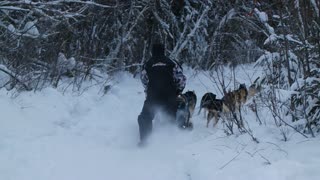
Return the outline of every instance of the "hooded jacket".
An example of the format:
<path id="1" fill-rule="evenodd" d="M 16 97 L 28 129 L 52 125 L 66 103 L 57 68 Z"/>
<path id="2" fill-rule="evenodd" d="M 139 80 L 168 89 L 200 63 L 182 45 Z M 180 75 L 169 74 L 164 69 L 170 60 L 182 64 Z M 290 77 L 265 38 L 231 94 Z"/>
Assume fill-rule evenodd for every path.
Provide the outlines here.
<path id="1" fill-rule="evenodd" d="M 163 45 L 159 44 L 155 44 L 152 49 L 152 55 L 151 59 L 144 64 L 142 68 L 141 76 L 141 80 L 144 86 L 147 97 L 158 98 L 162 99 L 160 98 L 176 97 L 177 94 L 182 92 L 185 86 L 186 78 L 183 74 L 183 70 L 181 66 L 175 61 L 168 58 L 164 55 L 164 49 Z"/>

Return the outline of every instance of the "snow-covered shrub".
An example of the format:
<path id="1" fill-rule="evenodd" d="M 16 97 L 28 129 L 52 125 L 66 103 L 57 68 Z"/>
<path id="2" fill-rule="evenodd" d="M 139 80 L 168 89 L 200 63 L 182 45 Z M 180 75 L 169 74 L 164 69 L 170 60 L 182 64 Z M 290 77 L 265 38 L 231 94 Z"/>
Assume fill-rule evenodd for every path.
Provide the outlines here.
<path id="1" fill-rule="evenodd" d="M 64 75 L 68 76 L 72 76 L 72 72 L 71 72 L 76 66 L 76 62 L 74 57 L 69 58 L 67 59 L 64 54 L 60 52 L 58 55 L 57 63 L 56 65 L 56 69 L 58 73 L 59 76 Z"/>
<path id="2" fill-rule="evenodd" d="M 267 35 L 264 42 L 265 53 L 258 59 L 257 64 L 265 68 L 265 72 L 260 79 L 261 83 L 269 86 L 273 89 L 284 91 L 290 96 L 284 101 L 281 100 L 281 96 L 277 97 L 275 92 L 268 97 L 275 102 L 269 106 L 273 114 L 281 108 L 283 112 L 279 112 L 275 118 L 276 119 L 282 115 L 286 115 L 282 118 L 288 126 L 294 127 L 295 131 L 309 133 L 314 136 L 314 130 L 319 131 L 320 103 L 319 92 L 320 88 L 319 81 L 319 42 L 313 41 L 314 31 L 314 23 L 311 19 L 319 19 L 318 15 L 312 14 L 311 10 L 309 14 L 303 14 L 300 9 L 304 8 L 299 6 L 308 6 L 308 4 L 301 4 L 297 1 L 288 2 L 281 2 L 280 6 L 274 8 L 272 16 L 275 20 L 271 26 L 266 18 L 265 13 L 260 11 L 256 7 L 255 12 L 264 26 L 265 31 Z M 278 104 L 282 105 L 274 108 Z"/>
<path id="3" fill-rule="evenodd" d="M 311 71 L 312 75 L 312 76 L 305 79 L 299 79 L 293 84 L 292 88 L 296 90 L 298 93 L 294 97 L 294 101 L 296 108 L 297 106 L 297 111 L 296 115 L 297 120 L 303 120 L 305 125 L 304 128 L 303 126 L 305 132 L 310 133 L 314 136 L 314 131 L 315 129 L 318 133 L 320 130 L 320 71 L 319 69 L 315 69 Z"/>
<path id="4" fill-rule="evenodd" d="M 8 85 L 10 81 L 10 76 L 5 72 L 8 72 L 9 71 L 6 66 L 5 66 L 1 64 L 0 65 L 0 88 L 2 88 Z"/>

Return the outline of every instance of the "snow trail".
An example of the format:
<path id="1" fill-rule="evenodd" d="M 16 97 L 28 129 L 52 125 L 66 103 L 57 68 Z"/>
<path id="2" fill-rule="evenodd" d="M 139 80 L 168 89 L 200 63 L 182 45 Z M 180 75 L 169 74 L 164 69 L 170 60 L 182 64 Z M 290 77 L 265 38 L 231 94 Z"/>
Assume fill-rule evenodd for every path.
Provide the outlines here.
<path id="1" fill-rule="evenodd" d="M 139 137 L 137 119 L 142 107 L 144 99 L 143 89 L 139 80 L 126 73 L 121 73 L 114 79 L 115 83 L 108 94 L 102 96 L 98 88 L 92 88 L 86 91 L 80 96 L 74 95 L 70 92 L 62 93 L 54 89 L 48 88 L 40 92 L 24 92 L 15 98 L 11 98 L 11 93 L 0 89 L 0 107 L 2 114 L 0 121 L 1 126 L 0 135 L 0 180 L 103 180 L 107 179 L 124 180 L 130 179 L 135 180 L 178 180 L 245 179 L 277 179 L 281 180 L 294 179 L 318 179 L 320 175 L 318 168 L 320 161 L 320 143 L 319 138 L 305 139 L 296 133 L 290 132 L 290 142 L 282 142 L 279 130 L 270 125 L 264 126 L 259 126 L 255 119 L 254 114 L 248 109 L 244 109 L 244 115 L 255 136 L 260 140 L 260 144 L 254 143 L 248 135 L 237 133 L 231 136 L 226 136 L 221 121 L 216 128 L 205 128 L 206 121 L 201 114 L 197 116 L 198 108 L 193 118 L 194 126 L 193 131 L 182 131 L 165 121 L 163 117 L 158 116 L 154 123 L 154 129 L 148 145 L 142 149 L 137 146 Z M 197 108 L 202 95 L 208 91 L 214 92 L 221 97 L 208 75 L 201 73 L 195 76 L 193 71 L 186 69 L 188 80 L 186 90 L 195 90 L 198 99 Z M 258 72 L 251 66 L 244 67 L 246 72 L 240 71 L 238 82 L 245 83 L 249 87 L 251 79 L 247 77 Z M 268 119 L 267 115 L 262 117 Z"/>

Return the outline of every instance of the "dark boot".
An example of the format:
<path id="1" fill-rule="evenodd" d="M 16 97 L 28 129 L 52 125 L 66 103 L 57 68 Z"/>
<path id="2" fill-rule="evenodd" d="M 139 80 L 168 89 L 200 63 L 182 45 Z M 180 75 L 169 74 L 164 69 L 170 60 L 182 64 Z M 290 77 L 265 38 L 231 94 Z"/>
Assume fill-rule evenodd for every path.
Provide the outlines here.
<path id="1" fill-rule="evenodd" d="M 138 118 L 139 131 L 140 135 L 140 139 L 141 141 L 145 141 L 146 138 L 151 134 L 152 130 L 152 121 L 155 115 L 154 108 L 153 104 L 148 100 L 146 100 L 142 109 L 142 111 Z"/>
<path id="2" fill-rule="evenodd" d="M 150 119 L 150 117 L 143 115 L 145 114 L 140 114 L 138 118 L 139 129 L 140 137 L 140 141 L 145 141 L 146 138 L 151 134 L 152 130 L 152 119 Z"/>

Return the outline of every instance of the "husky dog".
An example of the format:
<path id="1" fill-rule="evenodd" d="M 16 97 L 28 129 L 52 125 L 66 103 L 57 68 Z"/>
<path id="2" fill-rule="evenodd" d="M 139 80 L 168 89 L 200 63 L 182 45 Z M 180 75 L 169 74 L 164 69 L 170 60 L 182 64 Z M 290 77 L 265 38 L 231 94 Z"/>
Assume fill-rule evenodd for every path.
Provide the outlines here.
<path id="1" fill-rule="evenodd" d="M 212 105 L 212 101 L 216 99 L 216 95 L 210 92 L 208 92 L 204 94 L 201 99 L 200 106 L 198 114 L 200 114 L 201 110 L 204 109 L 205 111 L 204 113 L 206 117 L 206 110 L 207 112 L 211 103 Z"/>
<path id="2" fill-rule="evenodd" d="M 245 84 L 240 84 L 239 88 L 238 89 L 234 91 L 236 103 L 238 103 L 237 105 L 239 106 L 245 104 L 246 101 L 248 96 L 248 91 Z"/>
<path id="3" fill-rule="evenodd" d="M 234 112 L 237 110 L 239 110 L 242 105 L 245 104 L 248 98 L 248 91 L 245 84 L 240 84 L 239 88 L 237 90 L 226 92 L 223 98 L 224 102 L 224 103 L 229 110 L 229 111 Z"/>
<path id="4" fill-rule="evenodd" d="M 192 122 L 190 120 L 194 112 L 197 100 L 197 99 L 196 95 L 194 91 L 187 91 L 186 93 L 178 95 L 177 100 L 177 106 L 178 104 L 177 111 L 177 122 L 179 127 L 184 128 L 192 128 L 193 126 Z"/>
<path id="5" fill-rule="evenodd" d="M 196 106 L 197 101 L 197 97 L 194 91 L 186 91 L 188 92 L 184 93 L 185 98 L 186 97 L 188 104 L 188 108 L 190 113 L 190 117 L 192 117 Z"/>
<path id="6" fill-rule="evenodd" d="M 248 94 L 248 91 L 245 85 L 246 84 L 240 84 L 239 88 L 237 90 L 233 91 L 226 92 L 223 98 L 221 99 L 216 99 L 216 95 L 210 92 L 209 92 L 205 94 L 204 95 L 201 100 L 199 114 L 202 108 L 203 108 L 208 112 L 207 115 L 207 128 L 209 124 L 209 123 L 213 117 L 215 117 L 215 121 L 213 125 L 214 127 L 218 122 L 220 114 L 221 113 L 235 112 L 238 109 L 240 109 L 240 106 L 244 104 L 246 102 Z"/>
<path id="7" fill-rule="evenodd" d="M 255 100 L 254 96 L 261 91 L 261 86 L 259 86 L 254 83 L 254 84 L 251 85 L 248 89 L 248 95 L 247 99 L 253 99 L 248 102 L 248 106 L 253 112 L 257 112 L 257 108 L 256 99 Z"/>
<path id="8" fill-rule="evenodd" d="M 215 121 L 214 126 L 217 124 L 219 116 L 219 113 L 223 111 L 223 100 L 219 99 L 216 99 L 216 95 L 210 92 L 208 92 L 203 95 L 203 96 L 200 103 L 200 108 L 198 114 L 200 114 L 201 110 L 204 109 L 205 111 L 205 117 L 207 111 L 207 124 L 206 126 L 208 127 L 210 120 L 214 117 L 215 117 Z"/>

